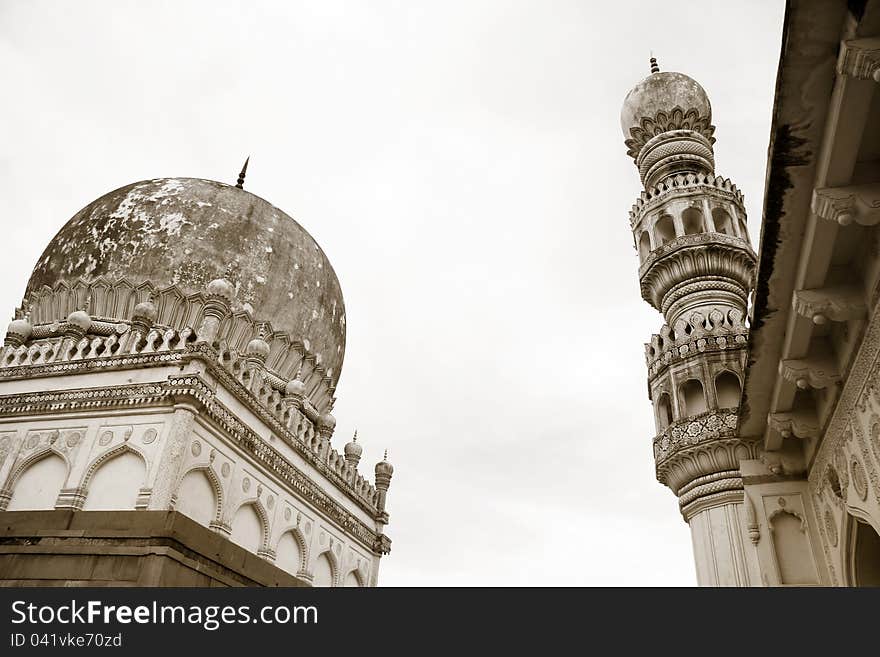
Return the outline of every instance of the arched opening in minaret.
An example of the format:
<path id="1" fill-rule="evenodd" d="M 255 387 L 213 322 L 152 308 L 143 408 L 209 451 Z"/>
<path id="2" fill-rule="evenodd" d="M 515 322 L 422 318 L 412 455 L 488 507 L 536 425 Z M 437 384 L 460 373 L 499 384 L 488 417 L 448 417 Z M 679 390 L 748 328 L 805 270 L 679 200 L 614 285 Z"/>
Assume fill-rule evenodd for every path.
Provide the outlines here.
<path id="1" fill-rule="evenodd" d="M 718 408 L 734 408 L 739 406 L 741 395 L 741 387 L 739 379 L 733 372 L 728 371 L 724 371 L 715 378 L 715 389 Z"/>
<path id="2" fill-rule="evenodd" d="M 647 259 L 651 251 L 650 236 L 649 232 L 646 230 L 641 233 L 639 241 L 639 250 L 641 258 L 643 261 Z"/>
<path id="3" fill-rule="evenodd" d="M 655 224 L 655 238 L 660 246 L 676 238 L 673 216 L 665 214 L 660 216 L 660 217 Z"/>
<path id="4" fill-rule="evenodd" d="M 746 223 L 741 217 L 739 221 L 740 233 L 742 239 L 748 240 L 748 232 Z"/>
<path id="5" fill-rule="evenodd" d="M 685 235 L 699 234 L 700 233 L 705 232 L 703 214 L 700 209 L 691 207 L 693 208 L 687 208 L 682 214 L 682 221 Z"/>
<path id="6" fill-rule="evenodd" d="M 717 232 L 732 236 L 735 236 L 736 234 L 730 215 L 724 208 L 714 208 L 712 211 L 713 221 Z"/>
<path id="7" fill-rule="evenodd" d="M 706 412 L 708 408 L 702 383 L 696 379 L 689 379 L 683 383 L 680 389 L 681 394 L 680 397 L 684 407 L 683 416 L 692 416 Z"/>
<path id="8" fill-rule="evenodd" d="M 657 419 L 659 431 L 660 432 L 664 431 L 672 422 L 672 411 L 670 398 L 667 393 L 663 393 L 658 397 L 657 408 Z"/>
<path id="9" fill-rule="evenodd" d="M 851 525 L 849 540 L 849 552 L 850 556 L 849 571 L 849 584 L 856 586 L 880 586 L 880 537 L 873 527 L 862 520 L 852 517 L 850 521 Z"/>

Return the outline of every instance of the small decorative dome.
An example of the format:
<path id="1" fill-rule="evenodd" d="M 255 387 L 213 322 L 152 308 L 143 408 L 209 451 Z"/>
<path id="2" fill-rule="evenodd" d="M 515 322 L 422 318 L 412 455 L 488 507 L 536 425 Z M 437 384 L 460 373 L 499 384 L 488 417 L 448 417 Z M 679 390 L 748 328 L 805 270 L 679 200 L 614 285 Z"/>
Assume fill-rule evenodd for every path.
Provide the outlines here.
<path id="1" fill-rule="evenodd" d="M 151 322 L 155 321 L 158 313 L 155 304 L 150 301 L 144 301 L 136 305 L 133 311 L 133 318 L 141 318 Z"/>
<path id="2" fill-rule="evenodd" d="M 676 108 L 680 108 L 683 112 L 693 109 L 707 124 L 711 123 L 711 105 L 708 97 L 701 85 L 687 75 L 676 72 L 656 72 L 641 81 L 626 95 L 621 112 L 621 126 L 625 139 L 629 139 L 633 136 L 631 132 L 632 128 L 641 128 L 643 118 L 654 119 L 661 110 L 668 115 Z"/>
<path id="3" fill-rule="evenodd" d="M 262 338 L 255 338 L 249 342 L 246 348 L 246 356 L 255 357 L 263 361 L 268 357 L 270 350 L 270 346 Z"/>
<path id="4" fill-rule="evenodd" d="M 393 473 L 394 469 L 392 465 L 387 461 L 387 449 L 382 461 L 376 464 L 375 469 L 375 474 L 378 476 L 385 476 L 390 477 Z"/>
<path id="5" fill-rule="evenodd" d="M 354 435 L 351 441 L 344 446 L 344 454 L 346 458 L 353 457 L 360 459 L 363 449 L 361 445 L 357 443 L 357 431 L 355 431 Z"/>
<path id="6" fill-rule="evenodd" d="M 206 287 L 208 294 L 215 296 L 219 296 L 231 301 L 234 296 L 234 287 L 229 281 L 223 278 L 219 278 L 209 282 Z"/>
<path id="7" fill-rule="evenodd" d="M 335 428 L 336 424 L 336 419 L 332 414 L 328 412 L 320 418 L 320 424 L 321 426 L 331 430 Z"/>
<path id="8" fill-rule="evenodd" d="M 92 321 L 89 315 L 85 312 L 81 310 L 78 310 L 73 312 L 68 316 L 67 321 L 69 324 L 78 328 L 85 332 L 89 330 L 92 324 Z"/>
<path id="9" fill-rule="evenodd" d="M 7 335 L 14 335 L 18 337 L 23 341 L 26 341 L 31 335 L 33 331 L 33 327 L 27 319 L 16 319 L 9 323 L 7 330 Z"/>
<path id="10" fill-rule="evenodd" d="M 285 387 L 285 395 L 304 396 L 306 391 L 304 382 L 299 379 L 300 374 L 298 372 L 296 378 L 289 380 Z"/>

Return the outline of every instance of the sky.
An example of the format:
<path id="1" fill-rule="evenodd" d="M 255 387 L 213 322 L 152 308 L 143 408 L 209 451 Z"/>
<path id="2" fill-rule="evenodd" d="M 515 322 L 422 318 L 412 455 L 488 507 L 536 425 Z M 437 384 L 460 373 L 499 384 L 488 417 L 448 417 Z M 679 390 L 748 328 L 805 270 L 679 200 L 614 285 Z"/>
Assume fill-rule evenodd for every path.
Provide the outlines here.
<path id="1" fill-rule="evenodd" d="M 381 561 L 379 585 L 670 586 L 696 584 L 690 536 L 672 493 L 655 480 L 651 443 L 655 430 L 647 389 L 643 344 L 663 325 L 661 315 L 641 300 L 628 211 L 642 187 L 624 145 L 618 115 L 626 92 L 648 74 L 651 52 L 663 69 L 688 73 L 705 87 L 714 109 L 716 172 L 732 179 L 745 194 L 753 245 L 758 240 L 784 1 L 632 2 L 457 0 L 266 2 L 1 0 L 0 5 L 0 74 L 5 100 L 0 106 L 0 205 L 5 243 L 0 298 L 10 317 L 47 242 L 80 208 L 113 189 L 138 180 L 176 176 L 206 178 L 234 184 L 245 156 L 251 156 L 245 187 L 295 217 L 320 243 L 340 279 L 347 313 L 347 346 L 334 412 L 338 422 L 333 444 L 340 451 L 356 428 L 364 451 L 360 471 L 368 476 L 386 448 L 395 469 L 388 500 L 392 553 Z"/>

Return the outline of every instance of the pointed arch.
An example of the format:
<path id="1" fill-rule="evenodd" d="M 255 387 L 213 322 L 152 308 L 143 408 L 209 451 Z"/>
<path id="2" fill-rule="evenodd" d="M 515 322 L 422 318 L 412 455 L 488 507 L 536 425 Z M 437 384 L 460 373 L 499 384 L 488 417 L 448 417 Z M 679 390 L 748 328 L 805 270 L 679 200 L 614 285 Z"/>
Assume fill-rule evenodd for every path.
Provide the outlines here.
<path id="1" fill-rule="evenodd" d="M 64 455 L 53 449 L 46 449 L 27 458 L 11 475 L 7 489 L 12 493 L 5 510 L 11 511 L 20 510 L 44 510 L 53 509 L 70 471 L 70 465 Z M 36 477 L 31 487 L 31 477 Z"/>
<path id="2" fill-rule="evenodd" d="M 712 209 L 713 222 L 716 228 L 716 232 L 731 236 L 736 236 L 736 230 L 733 225 L 731 217 L 727 210 L 721 207 L 717 207 Z"/>
<path id="3" fill-rule="evenodd" d="M 338 574 L 340 571 L 340 563 L 330 547 L 317 555 L 312 569 L 313 583 L 314 586 L 320 586 L 333 587 L 337 586 Z"/>
<path id="4" fill-rule="evenodd" d="M 717 404 L 718 408 L 734 408 L 739 407 L 741 396 L 741 382 L 739 377 L 735 372 L 726 369 L 718 373 L 715 377 L 714 381 Z"/>
<path id="5" fill-rule="evenodd" d="M 222 483 L 210 465 L 194 467 L 188 470 L 180 477 L 175 494 L 175 509 L 178 509 L 180 498 L 179 494 L 185 479 L 191 474 L 202 474 L 208 482 L 213 492 L 214 498 L 214 508 L 209 522 L 207 526 L 213 526 L 219 523 L 221 517 L 224 499 Z M 186 511 L 180 511 L 187 515 Z"/>
<path id="6" fill-rule="evenodd" d="M 657 425 L 660 432 L 664 431 L 673 421 L 671 401 L 670 395 L 666 392 L 662 392 L 658 397 L 657 410 Z"/>
<path id="7" fill-rule="evenodd" d="M 669 242 L 676 238 L 676 231 L 673 216 L 663 213 L 657 220 L 654 225 L 654 230 L 655 242 L 659 247 Z"/>
<path id="8" fill-rule="evenodd" d="M 127 454 L 132 454 L 138 457 L 143 467 L 143 476 L 138 486 L 138 493 L 143 488 L 146 480 L 149 465 L 145 456 L 136 448 L 126 442 L 105 452 L 94 460 L 88 468 L 82 482 L 81 487 L 85 492 L 84 508 L 88 508 L 90 499 L 94 491 L 92 490 L 93 478 L 100 469 L 110 462 Z M 119 509 L 122 505 L 115 507 Z"/>
<path id="9" fill-rule="evenodd" d="M 354 587 L 361 588 L 365 586 L 363 578 L 358 567 L 350 570 L 342 577 L 339 585 L 342 587 Z"/>
<path id="10" fill-rule="evenodd" d="M 71 466 L 66 454 L 52 447 L 45 447 L 35 452 L 27 457 L 12 470 L 7 478 L 5 488 L 10 491 L 13 490 L 18 480 L 31 465 L 44 458 L 53 454 L 62 458 L 66 465 L 69 474 Z"/>
<path id="11" fill-rule="evenodd" d="M 299 553 L 299 562 L 295 571 L 293 574 L 302 575 L 306 573 L 308 558 L 308 547 L 304 536 L 298 526 L 284 530 L 275 545 L 274 549 L 276 556 L 276 565 L 279 565 L 278 560 L 282 553 L 281 547 L 285 536 L 290 535 L 297 546 Z"/>
<path id="12" fill-rule="evenodd" d="M 646 260 L 650 254 L 651 250 L 651 243 L 650 234 L 648 230 L 643 230 L 640 236 L 638 245 L 639 251 L 642 261 Z"/>
<path id="13" fill-rule="evenodd" d="M 235 520 L 237 515 L 247 506 L 251 506 L 256 514 L 259 521 L 261 534 L 259 544 L 254 552 L 258 553 L 266 550 L 269 538 L 270 524 L 268 513 L 258 498 L 253 498 L 242 502 L 231 515 L 230 526 L 230 539 L 240 545 L 242 544 L 232 538 L 234 531 Z"/>
<path id="14" fill-rule="evenodd" d="M 705 223 L 702 211 L 699 208 L 691 207 L 684 210 L 682 214 L 682 222 L 685 235 L 699 234 L 705 232 Z"/>
<path id="15" fill-rule="evenodd" d="M 680 385 L 680 408 L 683 408 L 682 416 L 685 417 L 697 415 L 706 412 L 708 409 L 705 393 L 702 382 L 698 379 L 692 377 Z"/>

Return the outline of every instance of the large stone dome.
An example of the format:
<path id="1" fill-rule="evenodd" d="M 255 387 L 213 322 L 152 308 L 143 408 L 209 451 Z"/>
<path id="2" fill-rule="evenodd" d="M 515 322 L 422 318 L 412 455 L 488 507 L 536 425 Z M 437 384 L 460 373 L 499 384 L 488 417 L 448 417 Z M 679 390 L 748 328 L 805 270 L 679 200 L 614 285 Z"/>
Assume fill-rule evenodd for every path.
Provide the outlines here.
<path id="1" fill-rule="evenodd" d="M 147 281 L 157 287 L 175 285 L 186 294 L 200 292 L 211 279 L 226 278 L 235 288 L 235 302 L 239 307 L 250 303 L 255 317 L 270 322 L 273 330 L 289 333 L 292 339 L 306 342 L 311 353 L 320 354 L 321 363 L 335 384 L 338 379 L 344 356 L 346 322 L 341 288 L 331 264 L 317 243 L 295 220 L 266 201 L 242 189 L 214 181 L 188 178 L 165 178 L 134 183 L 108 193 L 80 210 L 59 232 L 43 252 L 28 283 L 26 295 L 62 281 L 72 284 L 81 279 L 126 279 L 135 286 Z"/>
<path id="2" fill-rule="evenodd" d="M 686 112 L 694 108 L 707 124 L 711 123 L 711 107 L 708 96 L 700 84 L 685 74 L 674 72 L 656 72 L 641 81 L 626 95 L 621 112 L 621 126 L 625 139 L 631 139 L 631 129 L 641 127 L 643 117 L 654 119 L 659 111 L 669 114 L 676 106 Z"/>

